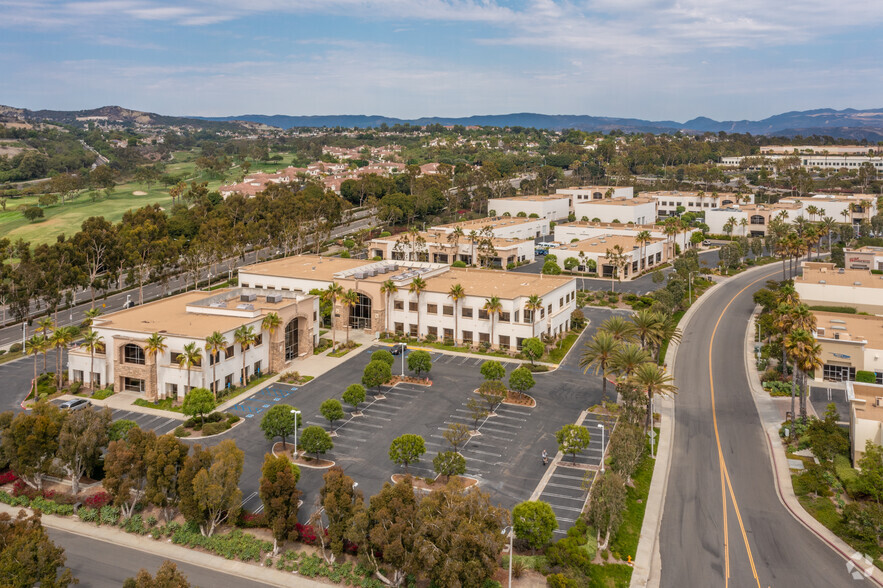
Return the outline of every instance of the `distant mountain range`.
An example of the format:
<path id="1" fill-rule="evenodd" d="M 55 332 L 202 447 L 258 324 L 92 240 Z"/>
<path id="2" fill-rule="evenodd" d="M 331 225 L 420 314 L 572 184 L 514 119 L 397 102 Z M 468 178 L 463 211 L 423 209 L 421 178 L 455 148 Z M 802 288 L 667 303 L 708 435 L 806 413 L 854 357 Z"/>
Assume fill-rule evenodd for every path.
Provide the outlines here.
<path id="1" fill-rule="evenodd" d="M 532 113 L 518 113 L 498 115 L 481 115 L 465 117 L 427 117 L 415 119 L 404 119 L 374 115 L 336 115 L 314 116 L 264 115 L 242 115 L 222 117 L 174 117 L 110 106 L 90 110 L 74 111 L 31 110 L 0 106 L 0 117 L 30 120 L 48 120 L 70 124 L 96 117 L 125 124 L 137 123 L 173 126 L 187 126 L 207 128 L 270 127 L 285 129 L 296 127 L 323 127 L 368 128 L 398 124 L 425 125 L 434 124 L 449 125 L 510 127 L 517 126 L 560 130 L 573 128 L 581 130 L 609 132 L 617 129 L 626 132 L 672 133 L 678 131 L 743 133 L 792 137 L 798 135 L 821 135 L 858 140 L 883 141 L 883 109 L 858 110 L 852 109 L 839 110 L 827 109 L 788 112 L 760 120 L 718 121 L 704 117 L 695 118 L 684 123 L 673 121 L 654 121 L 631 118 L 601 117 L 585 115 L 551 115 Z"/>

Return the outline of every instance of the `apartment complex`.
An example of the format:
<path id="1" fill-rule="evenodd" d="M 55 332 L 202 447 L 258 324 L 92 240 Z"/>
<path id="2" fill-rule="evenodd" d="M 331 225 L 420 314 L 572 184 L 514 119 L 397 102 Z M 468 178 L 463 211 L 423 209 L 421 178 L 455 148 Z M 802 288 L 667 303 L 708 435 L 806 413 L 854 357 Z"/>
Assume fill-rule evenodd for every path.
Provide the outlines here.
<path id="1" fill-rule="evenodd" d="M 883 317 L 875 316 L 817 311 L 813 313 L 816 319 L 816 327 L 814 335 L 822 350 L 820 358 L 823 365 L 822 374 L 815 374 L 825 380 L 842 381 L 855 381 L 857 371 L 874 372 L 877 384 L 883 384 Z"/>
<path id="2" fill-rule="evenodd" d="M 720 208 L 735 204 L 743 204 L 752 203 L 754 199 L 753 194 L 717 193 L 671 191 L 659 191 L 657 192 L 643 192 L 640 196 L 652 198 L 657 201 L 657 213 L 658 217 L 677 216 L 679 208 L 683 208 L 683 212 L 706 212 L 710 209 Z"/>
<path id="3" fill-rule="evenodd" d="M 872 274 L 870 270 L 836 268 L 833 263 L 817 262 L 804 262 L 802 275 L 794 278 L 794 287 L 802 302 L 812 306 L 828 305 L 833 306 L 846 306 L 854 308 L 858 311 L 883 316 L 883 275 Z"/>
<path id="4" fill-rule="evenodd" d="M 571 199 L 569 195 L 553 194 L 551 195 L 524 196 L 490 199 L 488 201 L 488 209 L 498 215 L 508 215 L 514 217 L 521 215 L 528 216 L 535 215 L 540 218 L 550 221 L 566 220 L 571 212 Z"/>
<path id="5" fill-rule="evenodd" d="M 575 242 L 560 245 L 549 249 L 549 254 L 554 254 L 557 258 L 559 266 L 563 267 L 567 258 L 576 258 L 580 264 L 575 268 L 579 271 L 590 271 L 593 266 L 600 276 L 613 278 L 618 272 L 621 279 L 630 279 L 649 269 L 672 260 L 674 256 L 674 244 L 666 237 L 651 237 L 648 243 L 641 242 L 633 235 L 602 234 Z M 621 250 L 624 257 L 620 262 L 611 259 L 611 252 L 615 252 L 618 246 Z M 617 270 L 616 263 L 621 263 L 621 271 Z"/>
<path id="6" fill-rule="evenodd" d="M 250 377 L 263 371 L 284 371 L 296 359 L 310 354 L 318 339 L 318 331 L 313 327 L 318 317 L 319 303 L 317 297 L 300 292 L 273 292 L 260 288 L 233 288 L 213 292 L 193 291 L 103 316 L 94 320 L 93 328 L 103 340 L 104 350 L 93 354 L 80 346 L 69 351 L 69 379 L 99 386 L 113 383 L 114 389 L 143 393 L 147 399 L 182 398 L 191 387 L 205 387 L 216 390 L 240 385 Z M 227 348 L 215 358 L 205 352 L 205 339 L 217 331 L 227 340 Z M 177 362 L 186 345 L 193 343 L 201 352 L 201 359 L 189 368 Z M 254 344 L 245 348 L 234 340 L 234 332 L 241 327 L 251 327 L 258 336 Z M 162 335 L 165 348 L 155 354 L 149 351 L 147 340 L 154 334 Z M 263 318 L 275 312 L 281 323 L 272 333 L 262 328 Z"/>
<path id="7" fill-rule="evenodd" d="M 432 229 L 414 234 L 405 232 L 395 236 L 375 238 L 368 243 L 369 256 L 392 260 L 426 261 L 435 263 L 450 264 L 460 260 L 468 265 L 480 265 L 500 268 L 523 262 L 530 262 L 534 260 L 535 250 L 533 239 L 508 238 L 471 238 L 467 235 Z"/>

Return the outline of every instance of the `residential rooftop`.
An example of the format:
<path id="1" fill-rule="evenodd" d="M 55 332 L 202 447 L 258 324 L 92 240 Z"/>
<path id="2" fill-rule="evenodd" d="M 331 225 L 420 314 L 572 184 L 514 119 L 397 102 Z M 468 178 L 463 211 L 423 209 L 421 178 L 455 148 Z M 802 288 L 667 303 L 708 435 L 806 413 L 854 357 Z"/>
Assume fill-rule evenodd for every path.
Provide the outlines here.
<path id="1" fill-rule="evenodd" d="M 872 274 L 870 270 L 862 269 L 856 269 L 836 268 L 833 263 L 817 262 L 804 262 L 802 266 L 803 274 L 794 278 L 795 284 L 800 283 L 814 284 L 823 283 L 827 285 L 846 286 L 883 289 L 883 276 Z"/>
<path id="2" fill-rule="evenodd" d="M 817 338 L 851 342 L 863 342 L 872 349 L 883 349 L 883 317 L 866 315 L 851 314 L 830 312 L 814 311 L 813 313 L 816 319 Z"/>

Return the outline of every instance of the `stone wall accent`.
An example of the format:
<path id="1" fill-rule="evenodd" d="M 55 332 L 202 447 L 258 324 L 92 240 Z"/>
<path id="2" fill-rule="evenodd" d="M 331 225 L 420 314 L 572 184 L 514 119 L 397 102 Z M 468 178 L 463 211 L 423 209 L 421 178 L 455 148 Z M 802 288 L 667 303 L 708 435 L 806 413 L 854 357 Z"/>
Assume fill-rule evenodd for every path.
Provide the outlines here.
<path id="1" fill-rule="evenodd" d="M 125 345 L 132 343 L 144 349 L 145 341 L 120 336 L 113 336 L 114 387 L 115 391 L 124 391 L 124 381 L 126 377 L 145 380 L 145 399 L 152 402 L 158 399 L 156 368 L 158 356 L 151 356 L 145 352 L 145 365 L 140 365 L 123 362 L 123 349 Z"/>

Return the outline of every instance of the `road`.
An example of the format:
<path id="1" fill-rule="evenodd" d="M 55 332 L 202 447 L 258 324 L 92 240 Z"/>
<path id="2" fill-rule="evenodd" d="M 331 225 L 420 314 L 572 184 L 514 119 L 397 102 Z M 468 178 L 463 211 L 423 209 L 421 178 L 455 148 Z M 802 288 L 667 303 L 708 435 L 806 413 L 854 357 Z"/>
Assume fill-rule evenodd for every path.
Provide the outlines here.
<path id="1" fill-rule="evenodd" d="M 58 314 L 58 326 L 79 325 L 85 318 L 85 313 L 91 306 L 91 297 L 89 289 L 76 291 L 75 298 L 76 306 L 71 309 L 60 310 Z M 192 277 L 185 273 L 171 278 L 164 288 L 160 283 L 152 283 L 144 285 L 144 300 L 147 302 L 192 286 L 193 282 Z M 137 286 L 103 298 L 96 297 L 96 306 L 104 305 L 101 310 L 105 313 L 121 310 L 128 299 L 137 303 L 139 299 L 139 290 Z M 0 329 L 0 347 L 22 341 L 22 323 L 17 323 Z M 372 225 L 373 217 L 358 219 L 346 225 L 339 226 L 332 231 L 331 237 L 335 238 Z M 276 252 L 275 247 L 254 252 L 247 252 L 243 259 L 235 261 L 232 266 L 234 269 L 271 256 Z M 200 280 L 206 280 L 211 276 L 209 267 L 201 271 Z M 32 311 L 33 316 L 46 312 L 45 305 Z M 227 268 L 226 261 L 215 267 Z M 33 335 L 32 326 L 28 331 L 27 336 Z"/>
<path id="2" fill-rule="evenodd" d="M 126 578 L 135 576 L 141 568 L 146 569 L 154 575 L 166 558 L 60 530 L 47 528 L 50 537 L 56 544 L 65 549 L 66 564 L 79 580 L 79 586 L 85 588 L 119 588 Z M 251 588 L 261 588 L 270 585 L 195 565 L 176 561 L 178 569 L 185 574 L 192 586 L 213 587 L 233 586 Z"/>
<path id="3" fill-rule="evenodd" d="M 782 278 L 773 267 L 736 276 L 719 288 L 699 307 L 685 330 L 674 374 L 680 390 L 676 400 L 672 460 L 660 534 L 662 587 L 702 586 L 767 587 L 793 586 L 799 588 L 867 585 L 850 579 L 844 560 L 790 515 L 776 495 L 765 435 L 751 395 L 744 363 L 744 341 L 746 326 L 754 307 L 751 295 L 769 279 Z"/>

